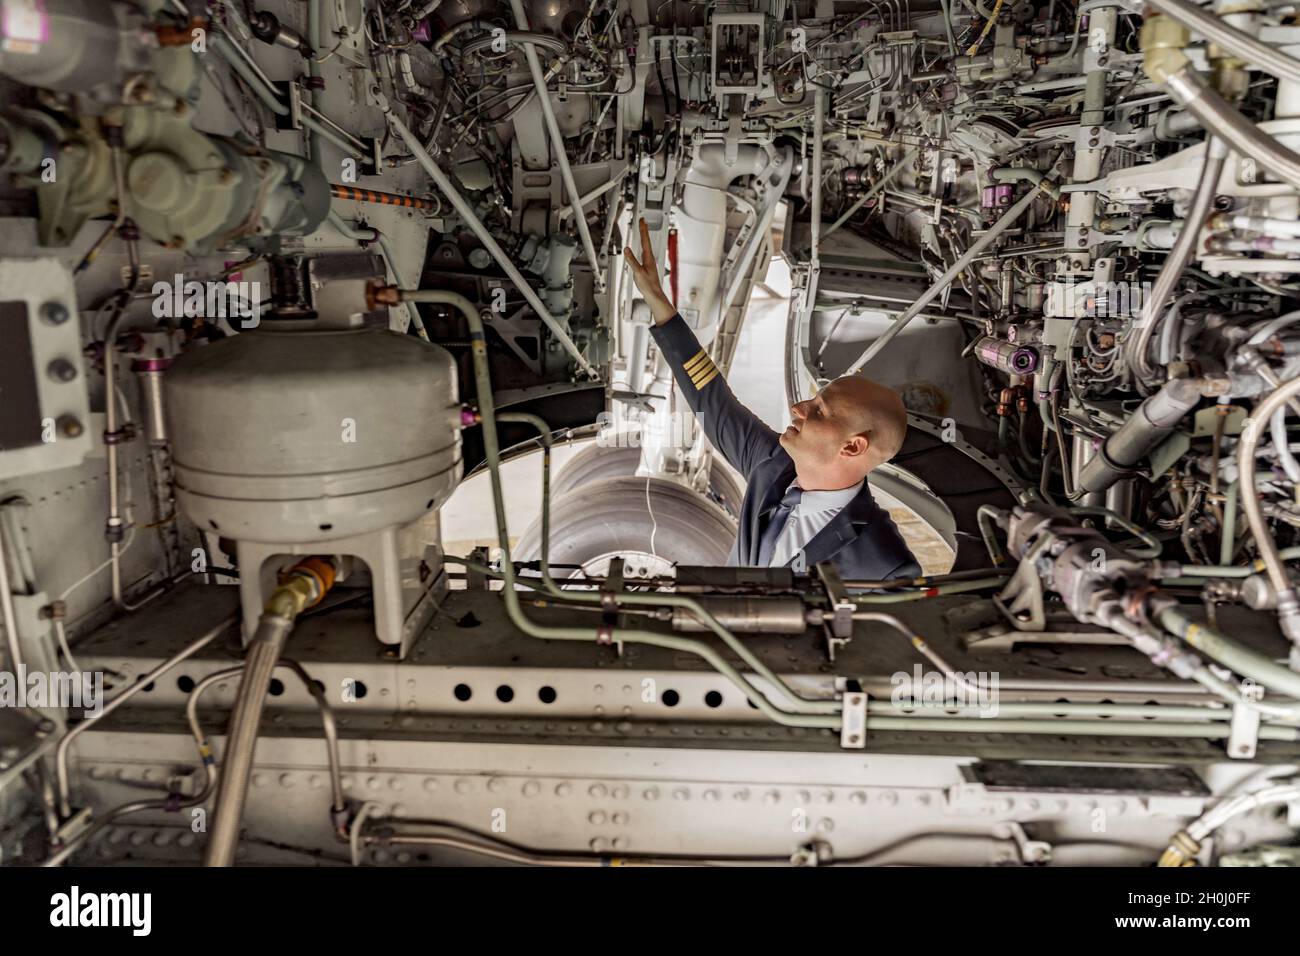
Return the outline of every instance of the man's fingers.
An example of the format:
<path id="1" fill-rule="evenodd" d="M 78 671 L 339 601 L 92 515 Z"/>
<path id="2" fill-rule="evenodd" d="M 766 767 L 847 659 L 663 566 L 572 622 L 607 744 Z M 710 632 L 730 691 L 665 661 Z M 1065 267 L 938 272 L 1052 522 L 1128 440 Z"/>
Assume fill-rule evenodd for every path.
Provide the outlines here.
<path id="1" fill-rule="evenodd" d="M 641 218 L 639 223 L 642 247 L 642 262 L 644 267 L 652 274 L 657 274 L 658 270 L 652 247 L 649 228 L 645 219 Z"/>

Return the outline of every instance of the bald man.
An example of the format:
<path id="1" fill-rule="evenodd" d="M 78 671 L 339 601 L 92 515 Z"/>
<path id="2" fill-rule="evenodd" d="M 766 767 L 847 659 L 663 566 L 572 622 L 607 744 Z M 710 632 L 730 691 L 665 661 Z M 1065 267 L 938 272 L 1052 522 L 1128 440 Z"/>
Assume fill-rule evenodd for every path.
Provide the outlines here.
<path id="1" fill-rule="evenodd" d="M 736 541 L 729 558 L 729 565 L 809 569 L 822 560 L 832 560 L 845 580 L 886 580 L 919 576 L 922 570 L 887 512 L 875 503 L 866 480 L 870 472 L 899 452 L 906 432 L 906 412 L 900 396 L 890 388 L 854 375 L 836 379 L 812 398 L 791 406 L 792 423 L 780 436 L 737 400 L 704 348 L 665 294 L 645 221 L 640 222 L 642 257 L 624 249 L 633 278 L 654 316 L 653 338 L 672 369 L 677 383 L 712 444 L 748 481 Z"/>

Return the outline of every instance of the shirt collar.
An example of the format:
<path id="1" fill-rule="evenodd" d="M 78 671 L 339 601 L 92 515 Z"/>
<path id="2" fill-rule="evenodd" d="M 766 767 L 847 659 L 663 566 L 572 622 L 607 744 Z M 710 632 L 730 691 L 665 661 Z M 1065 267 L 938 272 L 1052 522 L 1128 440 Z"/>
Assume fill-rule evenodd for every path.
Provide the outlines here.
<path id="1" fill-rule="evenodd" d="M 799 507 L 800 513 L 812 513 L 845 508 L 861 491 L 865 482 L 865 478 L 848 488 L 832 490 L 803 491 L 800 500 Z M 797 487 L 797 479 L 791 482 L 791 487 Z"/>

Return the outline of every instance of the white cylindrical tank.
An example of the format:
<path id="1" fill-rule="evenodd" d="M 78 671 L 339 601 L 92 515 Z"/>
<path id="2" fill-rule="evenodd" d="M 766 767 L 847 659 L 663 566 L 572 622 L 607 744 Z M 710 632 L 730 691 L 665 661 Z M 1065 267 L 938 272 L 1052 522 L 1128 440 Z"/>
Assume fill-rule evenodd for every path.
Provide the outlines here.
<path id="1" fill-rule="evenodd" d="M 407 524 L 446 501 L 462 475 L 456 366 L 442 347 L 382 329 L 280 330 L 270 324 L 184 353 L 164 375 L 166 416 L 172 441 L 178 505 L 199 527 L 236 540 L 280 544 L 337 539 Z"/>

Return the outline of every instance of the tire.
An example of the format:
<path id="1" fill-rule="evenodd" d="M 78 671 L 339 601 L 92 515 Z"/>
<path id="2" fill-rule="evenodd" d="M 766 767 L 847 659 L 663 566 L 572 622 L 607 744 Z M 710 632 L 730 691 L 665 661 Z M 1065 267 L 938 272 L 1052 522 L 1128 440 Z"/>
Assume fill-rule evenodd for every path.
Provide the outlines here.
<path id="1" fill-rule="evenodd" d="M 570 458 L 551 483 L 553 500 L 557 501 L 578 488 L 611 478 L 634 476 L 640 461 L 640 448 L 621 443 L 611 446 L 603 446 L 594 441 Z M 744 495 L 744 486 L 726 464 L 716 459 L 711 464 L 709 498 L 720 505 L 734 518 L 739 516 Z"/>
<path id="2" fill-rule="evenodd" d="M 625 476 L 596 481 L 552 499 L 549 562 L 554 565 L 580 565 L 597 574 L 612 555 L 631 556 L 630 566 L 650 568 L 649 573 L 658 573 L 674 564 L 724 566 L 735 538 L 736 525 L 723 509 L 687 488 L 668 479 Z M 520 562 L 539 559 L 541 551 L 540 516 L 518 539 L 512 554 Z M 576 572 L 558 568 L 554 576 L 559 579 Z"/>

